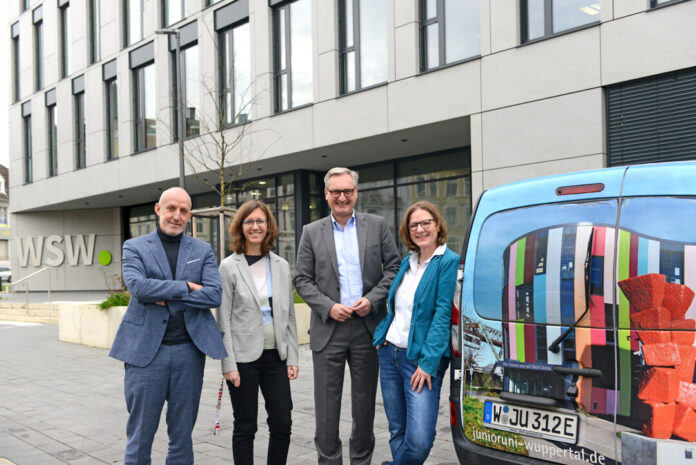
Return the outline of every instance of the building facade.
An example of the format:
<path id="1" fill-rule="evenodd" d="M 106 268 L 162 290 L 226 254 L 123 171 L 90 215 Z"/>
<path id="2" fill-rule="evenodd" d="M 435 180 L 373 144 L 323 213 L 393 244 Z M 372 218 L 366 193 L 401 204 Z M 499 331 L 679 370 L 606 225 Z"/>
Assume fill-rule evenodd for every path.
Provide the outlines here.
<path id="1" fill-rule="evenodd" d="M 11 54 L 10 158 L 12 199 L 12 264 L 16 277 L 53 265 L 52 287 L 65 290 L 104 289 L 120 269 L 120 246 L 125 239 L 151 231 L 156 223 L 152 206 L 163 189 L 179 184 L 179 135 L 183 135 L 186 185 L 197 209 L 221 204 L 210 184 L 219 184 L 217 163 L 233 187 L 224 202 L 232 207 L 251 197 L 269 202 L 280 222 L 278 252 L 292 264 L 303 225 L 327 214 L 322 188 L 325 169 L 347 165 L 361 174 L 358 210 L 384 215 L 394 231 L 407 205 L 421 198 L 437 203 L 449 225 L 451 249 L 460 250 L 475 200 L 485 188 L 534 176 L 623 164 L 696 157 L 696 27 L 696 0 L 16 0 L 9 2 Z M 197 235 L 215 243 L 220 229 L 213 219 L 196 219 Z"/>

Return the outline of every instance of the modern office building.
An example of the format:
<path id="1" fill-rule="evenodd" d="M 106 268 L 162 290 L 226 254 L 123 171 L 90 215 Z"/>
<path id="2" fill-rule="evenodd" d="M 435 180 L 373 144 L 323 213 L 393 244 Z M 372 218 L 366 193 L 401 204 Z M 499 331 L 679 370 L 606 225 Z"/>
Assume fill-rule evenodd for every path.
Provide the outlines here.
<path id="1" fill-rule="evenodd" d="M 261 198 L 272 205 L 282 229 L 277 251 L 292 264 L 303 225 L 327 213 L 322 191 L 324 170 L 337 165 L 350 166 L 361 173 L 358 209 L 384 215 L 394 229 L 406 207 L 418 198 L 436 202 L 449 225 L 451 248 L 460 249 L 476 197 L 487 187 L 534 176 L 623 164 L 696 157 L 696 0 L 12 0 L 6 6 L 12 19 L 7 30 L 11 49 L 10 168 L 13 273 L 18 277 L 51 265 L 53 289 L 103 289 L 120 268 L 120 245 L 128 238 L 151 231 L 156 223 L 152 206 L 163 189 L 179 184 L 179 137 L 183 137 L 186 187 L 193 195 L 195 209 L 220 205 L 220 197 L 208 184 L 219 185 L 217 164 L 224 153 L 224 175 L 234 188 L 226 196 L 226 205 L 234 206 L 249 198 Z M 214 243 L 219 230 L 215 220 L 199 219 L 196 233 Z M 33 286 L 46 286 L 47 272 Z"/>

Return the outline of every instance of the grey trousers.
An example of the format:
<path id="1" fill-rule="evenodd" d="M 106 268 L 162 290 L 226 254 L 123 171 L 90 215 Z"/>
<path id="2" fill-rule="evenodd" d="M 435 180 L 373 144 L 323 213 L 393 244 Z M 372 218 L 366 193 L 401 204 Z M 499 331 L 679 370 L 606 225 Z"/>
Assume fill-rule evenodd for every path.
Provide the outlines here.
<path id="1" fill-rule="evenodd" d="M 320 465 L 342 465 L 342 444 L 339 434 L 339 425 L 345 366 L 347 361 L 350 370 L 351 384 L 352 430 L 349 443 L 350 461 L 351 465 L 370 465 L 375 443 L 373 428 L 374 423 L 376 391 L 378 382 L 379 364 L 376 351 L 372 346 L 372 337 L 362 318 L 355 316 L 342 323 L 337 322 L 330 340 L 322 351 L 313 351 L 315 412 L 316 423 L 315 444 Z"/>

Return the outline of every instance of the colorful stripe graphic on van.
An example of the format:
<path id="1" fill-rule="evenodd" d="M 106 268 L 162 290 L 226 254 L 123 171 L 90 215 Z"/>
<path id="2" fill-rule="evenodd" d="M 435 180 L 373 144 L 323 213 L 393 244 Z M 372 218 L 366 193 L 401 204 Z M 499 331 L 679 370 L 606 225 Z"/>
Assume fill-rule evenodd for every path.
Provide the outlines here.
<path id="1" fill-rule="evenodd" d="M 625 230 L 616 231 L 612 226 L 581 225 L 560 225 L 531 232 L 509 245 L 504 254 L 504 286 L 502 298 L 504 321 L 505 358 L 528 364 L 575 365 L 580 361 L 584 367 L 600 368 L 604 373 L 614 373 L 614 300 L 616 295 L 616 325 L 627 330 L 632 327 L 630 317 L 635 311 L 618 287 L 613 288 L 613 265 L 615 253 L 617 261 L 617 281 L 649 273 L 663 273 L 669 282 L 696 285 L 696 246 L 644 237 Z M 618 391 L 614 386 L 613 376 L 593 380 L 585 379 L 579 384 L 578 401 L 591 413 L 610 415 L 616 411 L 619 415 L 629 417 L 635 414 L 637 386 L 636 379 L 636 354 L 641 349 L 637 332 L 633 329 L 617 337 L 618 353 Z M 589 291 L 590 309 L 579 325 L 563 343 L 558 353 L 549 352 L 548 345 L 567 327 L 581 317 L 586 307 L 585 259 L 589 250 Z M 687 312 L 687 318 L 696 318 L 696 301 Z"/>

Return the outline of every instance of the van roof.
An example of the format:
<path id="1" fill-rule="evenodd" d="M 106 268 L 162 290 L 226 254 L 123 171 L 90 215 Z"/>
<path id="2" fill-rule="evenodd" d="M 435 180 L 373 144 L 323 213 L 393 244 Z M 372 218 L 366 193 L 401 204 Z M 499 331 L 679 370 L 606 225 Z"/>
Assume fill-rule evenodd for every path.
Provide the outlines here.
<path id="1" fill-rule="evenodd" d="M 489 212 L 540 204 L 602 198 L 613 198 L 621 196 L 664 195 L 696 195 L 696 161 L 691 161 L 615 167 L 542 177 L 513 183 L 489 189 L 483 195 L 481 201 Z M 604 183 L 604 189 L 600 192 L 559 196 L 555 193 L 557 188 L 562 187 L 597 183 Z"/>

